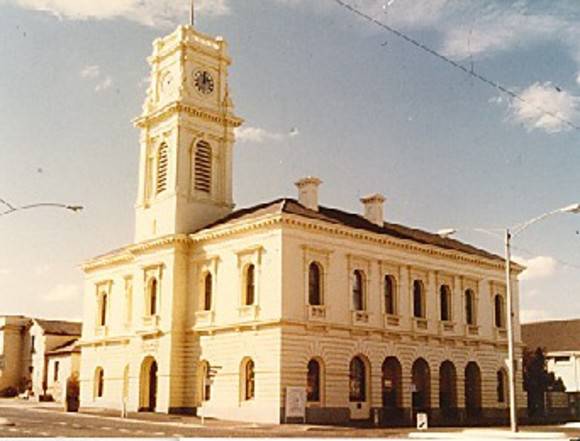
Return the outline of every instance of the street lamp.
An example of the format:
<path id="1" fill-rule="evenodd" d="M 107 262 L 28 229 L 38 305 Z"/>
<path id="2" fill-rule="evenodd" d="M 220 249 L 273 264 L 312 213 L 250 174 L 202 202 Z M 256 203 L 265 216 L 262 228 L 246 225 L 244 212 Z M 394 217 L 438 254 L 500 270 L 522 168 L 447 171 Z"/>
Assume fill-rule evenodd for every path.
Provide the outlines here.
<path id="1" fill-rule="evenodd" d="M 515 348 L 513 328 L 513 311 L 511 287 L 511 242 L 512 238 L 521 233 L 531 225 L 550 216 L 561 213 L 567 213 L 580 214 L 580 203 L 576 203 L 543 214 L 511 228 L 506 228 L 504 232 L 505 254 L 505 268 L 506 286 L 507 308 L 508 359 L 509 391 L 510 423 L 511 431 L 518 432 L 516 396 L 515 390 L 516 388 L 514 363 L 515 361 Z M 458 229 L 449 228 L 437 231 L 437 234 L 443 237 L 448 237 L 456 233 Z M 475 229 L 477 231 L 485 231 L 489 232 L 489 230 Z"/>
<path id="2" fill-rule="evenodd" d="M 0 216 L 11 214 L 18 211 L 31 209 L 36 208 L 46 207 L 61 208 L 75 212 L 81 211 L 84 207 L 80 205 L 71 205 L 56 203 L 39 203 L 26 205 L 17 207 L 9 203 L 2 199 L 0 199 L 0 202 L 6 206 L 7 210 L 0 212 Z"/>

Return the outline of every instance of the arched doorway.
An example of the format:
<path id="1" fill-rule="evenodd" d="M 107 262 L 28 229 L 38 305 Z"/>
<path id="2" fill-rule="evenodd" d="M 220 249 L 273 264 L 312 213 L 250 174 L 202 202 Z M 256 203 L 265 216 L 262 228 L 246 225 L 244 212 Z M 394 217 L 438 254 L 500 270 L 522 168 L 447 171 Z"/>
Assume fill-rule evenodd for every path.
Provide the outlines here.
<path id="1" fill-rule="evenodd" d="M 419 411 L 427 410 L 430 406 L 430 370 L 427 362 L 424 358 L 419 358 L 413 363 L 412 370 L 412 406 L 414 410 Z"/>
<path id="2" fill-rule="evenodd" d="M 382 382 L 381 386 L 382 392 L 382 404 L 383 408 L 382 417 L 383 421 L 388 422 L 394 422 L 399 421 L 402 417 L 402 368 L 399 360 L 392 356 L 385 359 L 382 366 Z"/>
<path id="3" fill-rule="evenodd" d="M 362 355 L 358 355 L 351 359 L 349 367 L 349 401 L 350 417 L 354 420 L 368 419 L 370 416 L 370 381 L 371 375 L 370 364 L 367 358 Z"/>
<path id="4" fill-rule="evenodd" d="M 158 367 L 157 363 L 153 357 L 146 357 L 143 362 L 141 367 L 140 384 L 140 411 L 155 412 L 157 401 L 157 395 Z"/>
<path id="5" fill-rule="evenodd" d="M 479 416 L 481 409 L 481 372 L 479 366 L 474 362 L 469 362 L 465 369 L 465 404 L 467 417 L 474 417 Z"/>
<path id="6" fill-rule="evenodd" d="M 401 388 L 402 386 L 401 382 L 402 372 L 401 364 L 396 357 L 387 357 L 382 366 L 382 397 L 383 407 L 393 409 L 401 407 L 402 392 Z"/>
<path id="7" fill-rule="evenodd" d="M 441 365 L 439 371 L 439 406 L 443 417 L 450 420 L 456 416 L 457 400 L 456 383 L 456 370 L 454 364 L 448 360 L 446 360 Z"/>

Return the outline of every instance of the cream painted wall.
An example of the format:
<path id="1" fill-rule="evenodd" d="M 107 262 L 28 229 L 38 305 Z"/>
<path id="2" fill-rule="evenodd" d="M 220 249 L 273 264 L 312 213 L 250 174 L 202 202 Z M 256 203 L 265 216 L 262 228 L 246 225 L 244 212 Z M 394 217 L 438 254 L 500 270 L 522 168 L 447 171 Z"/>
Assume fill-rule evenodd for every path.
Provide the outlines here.
<path id="1" fill-rule="evenodd" d="M 72 352 L 72 353 L 49 355 L 47 357 L 47 394 L 52 396 L 55 401 L 64 403 L 66 396 L 66 387 L 67 381 L 73 373 L 79 374 L 80 370 L 80 353 Z M 58 373 L 55 378 L 56 363 L 58 363 Z"/>

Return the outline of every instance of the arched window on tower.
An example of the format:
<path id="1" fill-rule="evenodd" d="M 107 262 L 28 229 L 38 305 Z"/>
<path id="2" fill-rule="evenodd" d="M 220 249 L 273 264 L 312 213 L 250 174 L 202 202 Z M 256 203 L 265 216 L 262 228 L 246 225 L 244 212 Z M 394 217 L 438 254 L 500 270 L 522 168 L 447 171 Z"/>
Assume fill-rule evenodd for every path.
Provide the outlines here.
<path id="1" fill-rule="evenodd" d="M 193 169 L 194 179 L 194 190 L 206 193 L 211 193 L 212 183 L 212 150 L 210 145 L 205 141 L 200 141 L 196 144 L 193 163 L 194 171 Z"/>
<path id="2" fill-rule="evenodd" d="M 168 148 L 167 144 L 163 143 L 159 148 L 157 155 L 157 163 L 156 186 L 156 194 L 159 194 L 167 189 L 168 159 Z"/>

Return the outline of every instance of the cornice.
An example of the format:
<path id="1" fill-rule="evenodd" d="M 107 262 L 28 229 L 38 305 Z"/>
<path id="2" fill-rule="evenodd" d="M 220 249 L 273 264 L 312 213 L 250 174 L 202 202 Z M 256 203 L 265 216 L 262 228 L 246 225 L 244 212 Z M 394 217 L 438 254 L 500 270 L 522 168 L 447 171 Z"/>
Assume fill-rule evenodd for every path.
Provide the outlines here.
<path id="1" fill-rule="evenodd" d="M 244 120 L 230 113 L 217 112 L 200 108 L 196 106 L 177 101 L 173 101 L 152 112 L 140 116 L 133 120 L 135 127 L 141 128 L 145 128 L 171 116 L 180 113 L 185 113 L 202 120 L 222 125 L 227 125 L 233 128 L 239 127 L 243 124 Z"/>
<path id="2" fill-rule="evenodd" d="M 184 234 L 173 235 L 165 236 L 144 242 L 130 245 L 112 253 L 101 256 L 88 260 L 81 265 L 81 268 L 86 274 L 105 267 L 128 263 L 133 261 L 139 255 L 155 250 L 170 246 L 181 247 L 189 247 L 191 243 L 190 238 Z"/>
<path id="3" fill-rule="evenodd" d="M 324 233 L 339 237 L 357 240 L 389 247 L 403 251 L 422 254 L 427 257 L 437 257 L 466 264 L 476 265 L 495 270 L 504 270 L 504 262 L 469 254 L 465 252 L 441 248 L 433 245 L 421 244 L 409 240 L 392 238 L 383 234 L 379 234 L 342 225 L 328 223 L 286 213 L 277 213 L 246 221 L 241 221 L 235 224 L 224 224 L 211 229 L 203 230 L 190 236 L 193 242 L 197 243 L 212 240 L 216 240 L 235 235 L 248 233 L 259 229 L 270 228 L 275 225 L 287 226 L 305 231 L 311 231 Z M 512 268 L 516 274 L 522 271 L 522 267 L 512 262 Z"/>
<path id="4" fill-rule="evenodd" d="M 351 326 L 333 322 L 313 322 L 297 320 L 281 319 L 275 319 L 271 320 L 251 321 L 218 326 L 212 326 L 193 328 L 187 332 L 202 335 L 212 335 L 222 333 L 238 332 L 243 330 L 258 331 L 261 329 L 276 328 L 300 328 L 310 332 L 315 328 L 327 332 L 331 330 L 336 331 L 348 332 L 352 336 L 362 336 L 379 335 L 383 338 L 392 339 L 399 339 L 404 336 L 414 341 L 438 341 L 442 344 L 451 341 L 462 344 L 466 346 L 477 345 L 485 345 L 497 347 L 502 347 L 507 346 L 507 341 L 484 338 L 470 338 L 460 335 L 446 336 L 442 336 L 438 334 L 419 333 L 408 330 L 367 326 Z M 523 348 L 523 342 L 516 342 L 516 348 Z"/>

